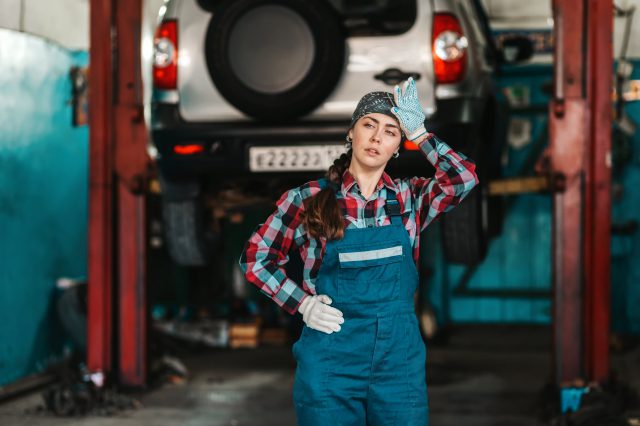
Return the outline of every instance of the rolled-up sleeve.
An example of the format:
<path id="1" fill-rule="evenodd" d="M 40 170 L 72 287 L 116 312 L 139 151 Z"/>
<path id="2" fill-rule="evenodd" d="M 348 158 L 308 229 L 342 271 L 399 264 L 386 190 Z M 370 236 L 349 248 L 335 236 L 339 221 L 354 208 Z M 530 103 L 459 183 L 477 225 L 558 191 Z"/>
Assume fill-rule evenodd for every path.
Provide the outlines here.
<path id="1" fill-rule="evenodd" d="M 435 175 L 429 178 L 415 177 L 410 179 L 410 186 L 415 202 L 415 207 L 420 223 L 421 231 L 443 213 L 449 211 L 463 200 L 479 182 L 475 169 L 475 163 L 463 154 L 454 150 L 434 134 L 430 134 L 419 146 L 421 151 L 435 168 Z"/>
<path id="2" fill-rule="evenodd" d="M 289 260 L 288 252 L 300 246 L 306 237 L 306 233 L 301 222 L 301 214 L 304 208 L 298 188 L 289 191 L 282 195 L 278 201 L 276 211 L 269 216 L 266 221 L 257 228 L 246 243 L 239 260 L 239 264 L 249 282 L 258 287 L 260 291 L 272 299 L 281 307 L 290 314 L 295 314 L 300 304 L 308 294 L 297 284 L 288 278 L 283 267 Z"/>

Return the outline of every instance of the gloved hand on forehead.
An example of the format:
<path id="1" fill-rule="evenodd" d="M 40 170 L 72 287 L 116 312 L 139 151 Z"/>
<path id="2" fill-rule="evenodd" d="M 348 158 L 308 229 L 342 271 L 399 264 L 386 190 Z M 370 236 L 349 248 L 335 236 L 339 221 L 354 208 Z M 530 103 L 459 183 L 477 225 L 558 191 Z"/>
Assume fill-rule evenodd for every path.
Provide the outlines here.
<path id="1" fill-rule="evenodd" d="M 333 302 L 330 297 L 326 295 L 314 295 L 305 297 L 297 310 L 303 315 L 303 320 L 307 326 L 316 330 L 329 334 L 340 331 L 340 324 L 344 323 L 343 315 L 341 311 L 335 308 L 327 306 Z"/>
<path id="2" fill-rule="evenodd" d="M 394 88 L 394 98 L 397 106 L 391 108 L 391 112 L 395 115 L 399 122 L 401 128 L 409 140 L 412 141 L 427 133 L 424 123 L 426 118 L 419 100 L 416 86 L 414 78 L 411 77 L 403 83 L 402 90 L 397 84 Z"/>

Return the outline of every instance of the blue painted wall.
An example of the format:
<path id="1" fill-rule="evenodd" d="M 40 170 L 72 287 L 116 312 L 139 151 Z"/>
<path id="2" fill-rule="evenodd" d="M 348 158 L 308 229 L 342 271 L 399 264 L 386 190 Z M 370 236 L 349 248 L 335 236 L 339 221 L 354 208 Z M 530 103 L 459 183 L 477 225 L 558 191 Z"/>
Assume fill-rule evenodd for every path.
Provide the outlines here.
<path id="1" fill-rule="evenodd" d="M 615 331 L 640 335 L 640 229 L 636 229 L 631 235 L 613 235 L 611 248 L 612 257 L 612 326 Z M 625 110 L 629 117 L 637 125 L 636 130 L 630 142 L 630 157 L 623 167 L 614 170 L 613 177 L 614 192 L 612 214 L 612 223 L 622 224 L 632 221 L 640 222 L 640 156 L 640 101 L 628 103 Z M 640 60 L 633 61 L 634 69 L 631 79 L 640 79 Z"/>
<path id="2" fill-rule="evenodd" d="M 55 280 L 63 276 L 86 276 L 87 251 L 86 247 L 88 164 L 88 128 L 72 128 L 70 67 L 86 65 L 88 58 L 87 52 L 72 52 L 38 37 L 0 28 L 0 91 L 0 286 L 0 386 L 43 369 L 52 361 L 60 358 L 70 346 L 57 319 L 55 311 Z"/>
<path id="3" fill-rule="evenodd" d="M 471 275 L 467 288 L 485 290 L 551 290 L 551 223 L 551 198 L 547 195 L 525 194 L 508 197 L 508 206 L 502 234 L 491 241 L 487 258 Z M 434 274 L 427 280 L 429 295 L 441 322 L 551 323 L 551 304 L 549 298 L 479 297 L 460 296 L 453 292 L 466 268 L 445 263 L 439 247 L 440 231 L 438 226 L 431 226 L 422 236 L 429 242 L 421 247 L 425 250 L 423 260 Z M 527 112 L 513 110 L 508 117 L 524 119 L 530 122 L 531 142 L 521 147 L 508 146 L 505 151 L 503 168 L 505 177 L 533 174 L 531 167 L 525 167 L 529 153 L 535 158 L 538 147 L 547 145 L 547 117 L 545 108 L 549 98 L 542 90 L 543 85 L 552 79 L 552 70 L 550 66 L 537 65 L 507 69 L 496 81 L 498 97 L 504 101 L 505 92 L 520 94 L 525 93 L 530 108 Z M 640 334 L 640 269 L 640 230 L 630 235 L 612 237 L 612 326 L 614 331 Z M 614 223 L 623 223 L 633 219 L 640 220 L 640 194 L 637 190 L 640 185 L 640 131 L 636 131 L 631 144 L 632 158 L 624 166 L 614 171 L 614 181 L 622 190 L 621 196 L 613 199 L 612 218 Z M 633 102 L 626 105 L 627 114 L 640 127 L 640 102 Z M 635 61 L 634 79 L 640 78 L 640 61 Z"/>

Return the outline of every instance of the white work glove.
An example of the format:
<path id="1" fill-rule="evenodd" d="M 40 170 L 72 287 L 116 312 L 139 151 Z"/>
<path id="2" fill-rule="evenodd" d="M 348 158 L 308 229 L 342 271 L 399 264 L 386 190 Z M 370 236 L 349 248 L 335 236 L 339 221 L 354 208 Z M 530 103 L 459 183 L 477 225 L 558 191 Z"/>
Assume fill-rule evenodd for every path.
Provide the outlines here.
<path id="1" fill-rule="evenodd" d="M 391 112 L 395 115 L 399 122 L 401 128 L 405 134 L 409 141 L 413 141 L 427 133 L 426 129 L 424 125 L 425 117 L 423 110 L 418 98 L 416 84 L 413 78 L 411 76 L 403 85 L 402 90 L 397 84 L 394 88 L 394 96 L 397 107 L 391 108 Z"/>
<path id="2" fill-rule="evenodd" d="M 340 331 L 340 324 L 344 323 L 343 313 L 339 310 L 329 306 L 332 302 L 331 298 L 326 295 L 310 295 L 305 297 L 298 310 L 303 316 L 303 320 L 306 325 L 311 328 L 329 334 Z"/>

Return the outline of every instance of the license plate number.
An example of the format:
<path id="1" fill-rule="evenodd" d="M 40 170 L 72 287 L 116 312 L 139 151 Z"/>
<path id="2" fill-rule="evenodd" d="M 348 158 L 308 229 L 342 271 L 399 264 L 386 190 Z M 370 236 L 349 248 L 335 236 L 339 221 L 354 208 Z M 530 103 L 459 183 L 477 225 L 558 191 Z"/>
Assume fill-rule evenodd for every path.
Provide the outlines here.
<path id="1" fill-rule="evenodd" d="M 281 171 L 279 172 L 296 171 L 306 171 L 327 170 L 332 164 L 335 159 L 345 152 L 344 145 L 329 144 L 325 145 L 276 146 L 271 146 L 249 147 L 249 162 L 250 170 L 254 172 Z"/>

